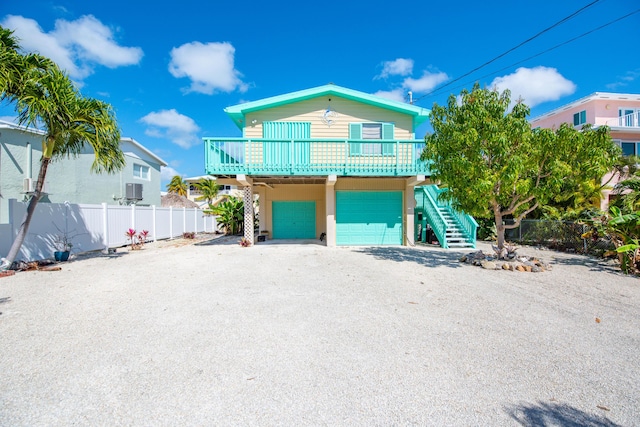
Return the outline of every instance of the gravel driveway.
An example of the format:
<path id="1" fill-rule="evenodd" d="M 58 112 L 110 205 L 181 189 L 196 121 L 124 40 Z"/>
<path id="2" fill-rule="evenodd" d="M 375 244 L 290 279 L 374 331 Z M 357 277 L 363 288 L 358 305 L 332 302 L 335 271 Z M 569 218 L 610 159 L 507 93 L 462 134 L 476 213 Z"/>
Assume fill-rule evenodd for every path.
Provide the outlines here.
<path id="1" fill-rule="evenodd" d="M 537 425 L 640 426 L 640 280 L 617 273 L 611 266 L 585 257 L 524 248 L 519 253 L 536 255 L 555 266 L 551 272 L 529 273 L 484 270 L 457 262 L 462 251 L 397 247 L 328 248 L 313 244 L 262 244 L 246 249 L 224 239 L 185 245 L 178 241 L 153 244 L 139 251 L 78 258 L 54 272 L 23 272 L 0 280 L 0 426 L 71 425 L 164 425 L 401 426 Z"/>

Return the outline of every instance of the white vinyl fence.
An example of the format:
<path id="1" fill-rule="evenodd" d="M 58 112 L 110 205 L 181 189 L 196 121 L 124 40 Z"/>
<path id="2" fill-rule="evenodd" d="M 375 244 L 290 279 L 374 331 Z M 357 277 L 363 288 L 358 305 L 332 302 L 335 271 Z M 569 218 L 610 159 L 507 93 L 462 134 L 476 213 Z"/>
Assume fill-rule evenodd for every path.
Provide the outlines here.
<path id="1" fill-rule="evenodd" d="M 139 232 L 146 229 L 149 233 L 147 241 L 173 238 L 187 232 L 213 232 L 217 230 L 216 217 L 205 215 L 199 208 L 169 208 L 109 205 L 39 203 L 33 216 L 26 238 L 16 259 L 31 261 L 52 258 L 55 247 L 56 236 L 66 234 L 73 245 L 71 250 L 72 254 L 125 246 L 129 241 L 125 233 L 131 228 Z M 24 217 L 27 205 L 14 199 L 9 199 L 9 224 L 0 224 L 0 257 L 6 256 L 16 236 Z"/>

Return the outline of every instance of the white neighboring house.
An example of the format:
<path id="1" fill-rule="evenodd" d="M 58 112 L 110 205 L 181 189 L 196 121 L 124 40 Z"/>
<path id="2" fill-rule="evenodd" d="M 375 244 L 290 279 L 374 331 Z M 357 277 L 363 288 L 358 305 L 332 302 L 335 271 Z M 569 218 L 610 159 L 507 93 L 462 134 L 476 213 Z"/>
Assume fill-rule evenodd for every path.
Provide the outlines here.
<path id="1" fill-rule="evenodd" d="M 195 184 L 203 179 L 210 179 L 216 181 L 215 177 L 207 175 L 185 178 L 185 182 L 187 183 L 187 198 L 193 201 L 199 205 L 202 210 L 208 208 L 206 200 L 196 200 L 196 198 L 200 197 L 201 193 L 198 189 Z M 238 187 L 234 185 L 219 185 L 218 197 L 214 202 L 214 204 L 219 201 L 225 196 L 242 197 L 243 195 L 242 190 L 238 189 Z"/>
<path id="2" fill-rule="evenodd" d="M 67 202 L 82 204 L 132 204 L 148 206 L 152 205 L 161 206 L 160 193 L 161 184 L 160 169 L 168 164 L 133 138 L 121 138 L 120 145 L 125 157 L 125 167 L 114 174 L 97 174 L 91 172 L 91 166 L 94 160 L 94 150 L 88 145 L 77 157 L 63 158 L 52 161 L 48 168 L 44 188 L 45 194 L 40 203 L 61 203 Z M 0 121 L 0 223 L 8 223 L 8 199 L 26 200 L 35 187 L 39 171 L 44 132 L 33 128 L 27 128 L 10 122 Z"/>

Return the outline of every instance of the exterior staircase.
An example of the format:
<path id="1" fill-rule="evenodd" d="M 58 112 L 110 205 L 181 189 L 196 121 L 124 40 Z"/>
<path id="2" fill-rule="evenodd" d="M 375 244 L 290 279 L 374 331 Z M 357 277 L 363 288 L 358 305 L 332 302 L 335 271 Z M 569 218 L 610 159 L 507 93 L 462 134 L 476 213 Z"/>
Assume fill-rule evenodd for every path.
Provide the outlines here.
<path id="1" fill-rule="evenodd" d="M 439 200 L 439 194 L 445 190 L 440 189 L 435 185 L 415 187 L 414 193 L 416 198 L 415 218 L 416 222 L 416 241 L 428 242 L 429 238 L 428 228 L 443 248 L 475 248 L 477 224 L 473 217 L 465 213 L 455 211 L 449 203 Z"/>

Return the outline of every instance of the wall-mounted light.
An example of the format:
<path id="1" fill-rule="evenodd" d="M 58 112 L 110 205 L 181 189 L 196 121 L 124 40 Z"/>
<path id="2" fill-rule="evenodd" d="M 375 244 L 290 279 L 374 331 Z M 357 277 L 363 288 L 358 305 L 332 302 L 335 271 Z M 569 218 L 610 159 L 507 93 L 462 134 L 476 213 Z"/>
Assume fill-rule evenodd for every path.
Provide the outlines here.
<path id="1" fill-rule="evenodd" d="M 256 118 L 255 120 L 254 118 L 251 122 L 251 124 L 254 124 L 254 126 L 257 122 Z"/>

